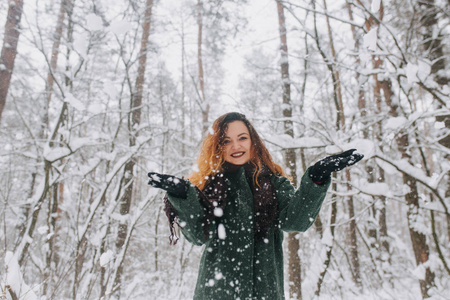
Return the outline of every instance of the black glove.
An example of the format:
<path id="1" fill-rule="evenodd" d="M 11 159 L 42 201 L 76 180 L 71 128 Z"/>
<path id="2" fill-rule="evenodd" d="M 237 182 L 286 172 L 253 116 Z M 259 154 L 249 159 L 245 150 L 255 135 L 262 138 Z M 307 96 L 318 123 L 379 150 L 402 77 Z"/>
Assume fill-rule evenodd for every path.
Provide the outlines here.
<path id="1" fill-rule="evenodd" d="M 155 172 L 149 172 L 148 175 L 150 179 L 148 184 L 154 187 L 162 189 L 167 191 L 167 193 L 173 196 L 181 198 L 186 198 L 188 189 L 190 185 L 188 181 L 183 179 L 178 178 L 174 176 L 164 174 L 160 174 Z"/>
<path id="2" fill-rule="evenodd" d="M 309 170 L 309 174 L 311 178 L 314 182 L 323 182 L 327 180 L 330 176 L 332 172 L 340 171 L 341 170 L 356 163 L 362 159 L 364 155 L 357 153 L 353 153 L 357 149 L 351 149 L 346 151 L 339 154 L 330 156 L 323 159 L 314 164 Z"/>

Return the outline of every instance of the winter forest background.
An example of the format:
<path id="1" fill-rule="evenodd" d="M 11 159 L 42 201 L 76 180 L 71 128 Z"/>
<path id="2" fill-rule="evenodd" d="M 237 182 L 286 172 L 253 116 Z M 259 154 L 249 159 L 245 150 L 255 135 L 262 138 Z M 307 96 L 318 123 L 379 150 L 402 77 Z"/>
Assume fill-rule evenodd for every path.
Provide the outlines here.
<path id="1" fill-rule="evenodd" d="M 193 171 L 201 140 L 216 117 L 231 110 L 245 113 L 259 131 L 278 162 L 284 166 L 296 185 L 306 168 L 321 157 L 354 147 L 366 156 L 361 163 L 336 175 L 317 221 L 306 233 L 285 235 L 285 292 L 292 299 L 449 299 L 450 291 L 450 135 L 449 40 L 450 4 L 449 0 L 292 0 L 288 1 L 264 0 L 97 0 L 7 0 L 0 2 L 0 37 L 2 48 L 0 67 L 0 276 L 0 299 L 192 299 L 201 249 L 181 239 L 175 247 L 168 244 L 168 223 L 163 211 L 162 192 L 147 186 L 147 171 L 156 171 L 185 177 Z"/>

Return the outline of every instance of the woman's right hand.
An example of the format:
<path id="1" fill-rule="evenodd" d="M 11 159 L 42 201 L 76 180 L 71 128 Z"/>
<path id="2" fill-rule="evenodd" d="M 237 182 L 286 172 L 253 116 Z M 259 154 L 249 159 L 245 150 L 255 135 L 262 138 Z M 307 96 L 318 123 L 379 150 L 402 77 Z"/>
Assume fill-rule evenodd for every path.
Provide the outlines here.
<path id="1" fill-rule="evenodd" d="M 186 198 L 190 183 L 186 180 L 169 175 L 156 173 L 157 172 L 148 172 L 149 180 L 148 184 L 154 187 L 165 190 L 169 194 L 175 197 L 182 198 Z"/>

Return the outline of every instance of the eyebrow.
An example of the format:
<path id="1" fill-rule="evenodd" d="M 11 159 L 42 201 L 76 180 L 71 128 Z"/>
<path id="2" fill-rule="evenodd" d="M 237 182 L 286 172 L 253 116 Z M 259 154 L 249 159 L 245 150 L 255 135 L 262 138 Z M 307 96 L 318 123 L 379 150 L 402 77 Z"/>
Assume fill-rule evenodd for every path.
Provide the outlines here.
<path id="1" fill-rule="evenodd" d="M 249 135 L 249 134 L 244 132 L 244 133 L 239 134 L 238 137 L 242 136 L 243 135 Z M 225 140 L 227 138 L 231 138 L 229 136 L 225 136 Z"/>

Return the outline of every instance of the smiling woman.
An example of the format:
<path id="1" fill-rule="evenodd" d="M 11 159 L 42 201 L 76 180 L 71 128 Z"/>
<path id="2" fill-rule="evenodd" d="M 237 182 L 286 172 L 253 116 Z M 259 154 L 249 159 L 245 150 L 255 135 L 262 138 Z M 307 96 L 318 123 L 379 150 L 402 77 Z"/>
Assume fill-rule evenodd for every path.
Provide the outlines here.
<path id="1" fill-rule="evenodd" d="M 229 113 L 217 118 L 212 127 L 213 133 L 205 137 L 197 163 L 199 171 L 190 175 L 188 181 L 168 175 L 151 172 L 149 184 L 167 191 L 165 210 L 171 226 L 171 242 L 175 243 L 173 225 L 179 224 L 186 239 L 196 245 L 206 245 L 201 260 L 194 298 L 198 300 L 215 299 L 256 299 L 277 300 L 284 299 L 283 256 L 282 244 L 284 232 L 306 231 L 313 223 L 318 214 L 331 180 L 330 176 L 332 172 L 340 170 L 355 163 L 361 159 L 362 155 L 354 153 L 354 149 L 323 159 L 307 170 L 297 191 L 286 177 L 282 168 L 276 164 L 255 129 L 242 113 Z"/>
<path id="2" fill-rule="evenodd" d="M 246 163 L 250 160 L 251 156 L 251 140 L 249 132 L 244 122 L 240 121 L 235 121 L 228 124 L 228 128 L 223 143 L 225 161 L 237 165 L 242 165 Z"/>

